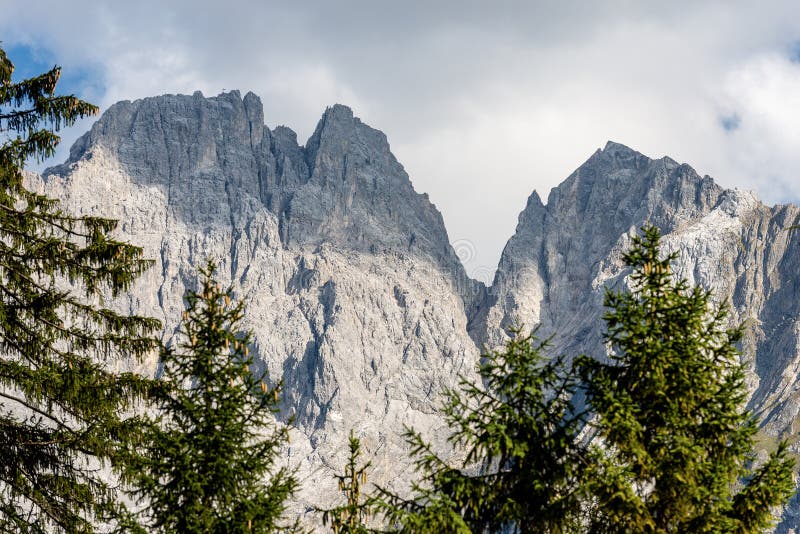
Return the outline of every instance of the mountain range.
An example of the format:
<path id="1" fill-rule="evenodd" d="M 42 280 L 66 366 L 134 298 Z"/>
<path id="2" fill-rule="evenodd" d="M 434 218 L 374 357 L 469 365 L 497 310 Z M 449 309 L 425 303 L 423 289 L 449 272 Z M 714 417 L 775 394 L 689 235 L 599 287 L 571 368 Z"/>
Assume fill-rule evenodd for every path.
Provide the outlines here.
<path id="1" fill-rule="evenodd" d="M 155 264 L 116 307 L 162 319 L 166 343 L 177 333 L 185 290 L 196 283 L 196 270 L 210 258 L 218 262 L 221 283 L 233 285 L 236 297 L 247 302 L 247 327 L 254 332 L 252 351 L 274 381 L 284 380 L 283 419 L 294 416 L 293 440 L 284 455 L 299 471 L 304 486 L 292 511 L 303 516 L 315 505 L 328 505 L 336 489 L 330 470 L 341 471 L 347 434 L 353 429 L 373 461 L 372 481 L 400 489 L 413 477 L 402 432 L 405 425 L 416 427 L 444 454 L 448 449 L 440 410 L 444 388 L 457 386 L 460 375 L 473 380 L 482 349 L 499 346 L 515 327 L 539 327 L 540 336 L 553 336 L 553 354 L 605 356 L 603 299 L 606 288 L 625 288 L 627 274 L 621 258 L 638 229 L 648 221 L 662 229 L 666 250 L 678 252 L 675 273 L 713 291 L 716 301 L 730 305 L 732 323 L 747 325 L 741 351 L 748 370 L 749 407 L 761 420 L 761 441 L 767 445 L 782 436 L 794 437 L 793 452 L 800 453 L 797 435 L 800 428 L 800 233 L 789 229 L 800 221 L 800 209 L 793 205 L 765 206 L 753 193 L 721 188 L 713 179 L 667 157 L 651 159 L 623 145 L 609 141 L 550 193 L 546 203 L 533 191 L 503 252 L 491 286 L 469 278 L 449 241 L 442 216 L 426 194 L 417 193 L 383 133 L 364 124 L 344 105 L 328 107 L 304 146 L 288 127 L 267 128 L 259 97 L 234 91 L 210 98 L 201 95 L 168 95 L 114 104 L 72 147 L 67 162 L 30 179 L 38 191 L 61 199 L 65 209 L 75 213 L 100 214 L 120 220 L 119 236 L 142 247 Z M 789 532 L 800 523 L 800 501 L 794 500 L 776 532 Z M 119 367 L 158 375 L 158 361 L 118 362 Z"/>

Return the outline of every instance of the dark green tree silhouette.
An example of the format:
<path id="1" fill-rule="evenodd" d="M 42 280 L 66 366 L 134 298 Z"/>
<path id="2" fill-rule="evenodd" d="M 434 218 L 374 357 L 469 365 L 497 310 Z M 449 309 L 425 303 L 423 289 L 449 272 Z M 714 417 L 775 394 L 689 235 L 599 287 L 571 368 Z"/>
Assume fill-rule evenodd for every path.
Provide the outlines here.
<path id="1" fill-rule="evenodd" d="M 224 290 L 213 280 L 214 268 L 210 263 L 202 272 L 201 289 L 187 293 L 179 350 L 165 349 L 162 354 L 163 378 L 168 387 L 156 396 L 159 415 L 143 438 L 139 449 L 131 451 L 127 476 L 145 509 L 143 522 L 150 532 L 211 533 L 255 533 L 274 532 L 280 528 L 287 500 L 298 486 L 293 471 L 277 463 L 281 449 L 289 440 L 288 427 L 279 425 L 275 419 L 280 398 L 280 386 L 268 387 L 266 374 L 253 375 L 253 358 L 249 354 L 250 334 L 238 331 L 244 311 L 244 302 L 231 302 L 231 289 Z"/>
<path id="2" fill-rule="evenodd" d="M 444 413 L 451 429 L 450 440 L 456 450 L 466 450 L 466 455 L 458 468 L 443 460 L 417 432 L 409 431 L 408 436 L 422 480 L 414 486 L 415 494 L 411 499 L 401 499 L 387 491 L 386 514 L 390 524 L 399 526 L 400 532 L 469 532 L 554 533 L 570 532 L 579 525 L 581 513 L 580 475 L 583 459 L 581 442 L 577 440 L 582 418 L 574 412 L 571 400 L 576 388 L 575 380 L 566 372 L 563 358 L 546 359 L 542 353 L 548 342 L 516 332 L 503 350 L 486 353 L 479 369 L 484 384 L 478 385 L 462 379 L 459 390 L 447 392 L 448 398 Z"/>
<path id="3" fill-rule="evenodd" d="M 150 381 L 133 374 L 115 374 L 106 363 L 143 356 L 158 346 L 152 333 L 161 327 L 157 320 L 119 314 L 103 306 L 101 295 L 115 296 L 128 289 L 133 280 L 151 264 L 142 259 L 142 249 L 112 239 L 115 221 L 98 217 L 75 217 L 60 211 L 58 201 L 26 189 L 23 168 L 27 160 L 51 157 L 59 140 L 56 131 L 96 112 L 97 108 L 72 96 L 55 96 L 60 68 L 20 82 L 12 81 L 14 65 L 0 48 L 0 294 L 0 452 L 0 532 L 90 532 L 96 520 L 110 518 L 114 508 L 114 493 L 100 473 L 118 454 L 117 444 L 136 434 L 136 420 L 122 416 L 134 401 L 150 389 Z"/>
<path id="4" fill-rule="evenodd" d="M 607 363 L 585 358 L 580 361 L 590 407 L 596 415 L 591 424 L 601 446 L 594 449 L 594 472 L 590 485 L 595 504 L 590 525 L 592 532 L 713 533 L 751 533 L 764 531 L 772 521 L 771 507 L 783 505 L 793 493 L 792 471 L 794 464 L 783 443 L 761 468 L 753 468 L 753 438 L 757 428 L 755 418 L 743 409 L 747 398 L 743 371 L 736 345 L 742 334 L 741 328 L 727 328 L 727 308 L 710 305 L 711 292 L 674 279 L 669 268 L 676 254 L 659 257 L 659 230 L 649 225 L 633 242 L 633 247 L 623 258 L 632 269 L 633 292 L 606 293 L 607 339 L 613 352 Z"/>
<path id="5" fill-rule="evenodd" d="M 376 499 L 363 493 L 367 482 L 367 470 L 371 467 L 371 462 L 359 465 L 359 459 L 361 452 L 360 440 L 356 438 L 351 430 L 349 438 L 349 456 L 343 475 L 335 475 L 339 488 L 344 498 L 344 504 L 330 509 L 321 509 L 323 522 L 324 525 L 329 525 L 335 534 L 365 534 L 375 531 L 368 528 L 367 524 L 376 511 Z"/>

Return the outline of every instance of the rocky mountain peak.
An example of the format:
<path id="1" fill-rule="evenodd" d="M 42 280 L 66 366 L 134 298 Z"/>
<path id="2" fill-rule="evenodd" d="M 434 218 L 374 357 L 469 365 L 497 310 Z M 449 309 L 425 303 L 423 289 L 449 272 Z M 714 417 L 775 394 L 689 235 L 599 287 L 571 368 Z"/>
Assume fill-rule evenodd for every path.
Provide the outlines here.
<path id="1" fill-rule="evenodd" d="M 176 329 L 194 270 L 210 256 L 221 261 L 220 273 L 248 305 L 248 328 L 254 329 L 254 352 L 273 377 L 284 377 L 287 406 L 296 407 L 297 438 L 287 454 L 300 465 L 308 484 L 306 505 L 336 494 L 326 467 L 341 464 L 346 435 L 354 428 L 372 457 L 376 483 L 408 479 L 403 425 L 411 424 L 433 439 L 437 450 L 445 451 L 440 391 L 458 386 L 459 375 L 472 373 L 479 359 L 478 346 L 502 344 L 511 327 L 541 327 L 540 336 L 555 335 L 550 353 L 605 355 L 602 314 L 604 289 L 624 287 L 626 273 L 621 258 L 634 232 L 647 221 L 661 227 L 666 249 L 678 253 L 674 271 L 731 303 L 732 322 L 749 324 L 742 344 L 752 408 L 766 421 L 762 430 L 774 436 L 789 432 L 799 452 L 800 398 L 797 379 L 800 339 L 800 232 L 788 230 L 800 220 L 797 206 L 764 207 L 752 194 L 723 190 L 709 178 L 669 158 L 652 159 L 619 143 L 608 142 L 551 192 L 546 205 L 534 190 L 502 255 L 491 290 L 468 278 L 449 243 L 441 215 L 425 195 L 418 194 L 391 150 L 385 135 L 363 123 L 344 105 L 328 107 L 305 146 L 288 127 L 267 128 L 259 97 L 231 91 L 208 99 L 198 92 L 193 95 L 170 95 L 114 104 L 74 146 L 68 162 L 47 171 L 52 178 L 38 184 L 46 194 L 62 199 L 66 210 L 119 218 L 121 237 L 143 247 L 155 263 L 122 307 L 164 320 L 166 338 Z"/>
<path id="2" fill-rule="evenodd" d="M 689 217 L 706 212 L 716 204 L 723 191 L 710 177 L 700 177 L 694 169 L 685 164 L 680 165 L 670 158 L 652 159 L 621 144 L 609 141 L 603 150 L 598 150 L 560 185 L 552 190 L 548 202 L 548 210 L 553 216 L 574 218 L 612 226 L 619 230 L 648 221 L 667 230 L 674 209 Z"/>
<path id="3" fill-rule="evenodd" d="M 362 123 L 359 118 L 355 117 L 352 109 L 339 103 L 327 108 L 305 146 L 309 167 L 313 175 L 319 178 L 342 176 L 347 172 L 345 165 L 349 156 L 350 164 L 357 164 L 359 159 L 370 165 L 373 161 L 394 166 L 392 174 L 398 171 L 402 174 L 402 168 L 393 157 L 385 134 Z"/>
<path id="4" fill-rule="evenodd" d="M 596 150 L 582 166 L 577 170 L 584 169 L 596 168 L 615 169 L 621 169 L 640 168 L 647 165 L 651 160 L 647 157 L 623 144 L 612 141 L 608 141 L 604 148 Z"/>
<path id="5" fill-rule="evenodd" d="M 610 140 L 608 140 L 604 148 L 597 151 L 607 156 L 620 156 L 625 158 L 642 157 L 643 155 L 639 152 L 621 143 Z"/>
<path id="6" fill-rule="evenodd" d="M 486 321 L 501 326 L 493 335 L 491 326 L 482 334 L 488 343 L 499 343 L 503 338 L 503 330 L 515 325 L 542 325 L 543 332 L 558 334 L 565 352 L 578 353 L 586 348 L 582 341 L 591 338 L 600 345 L 600 331 L 603 293 L 597 291 L 599 280 L 606 276 L 604 269 L 613 271 L 608 258 L 614 257 L 613 268 L 620 267 L 620 254 L 631 234 L 646 223 L 656 224 L 666 235 L 686 222 L 705 216 L 723 201 L 726 193 L 708 177 L 700 177 L 689 165 L 680 165 L 670 158 L 652 159 L 622 144 L 610 141 L 602 149 L 597 151 L 562 183 L 551 191 L 546 205 L 542 204 L 537 194 L 533 193 L 520 216 L 516 231 L 504 249 L 491 291 L 493 304 Z M 593 333 L 579 331 L 594 319 Z"/>
<path id="7" fill-rule="evenodd" d="M 450 275 L 457 286 L 473 288 L 449 242 L 441 215 L 426 195 L 417 193 L 404 169 L 392 154 L 385 134 L 364 124 L 349 107 L 338 104 L 327 108 L 305 146 L 299 145 L 296 133 L 283 125 L 271 130 L 264 124 L 264 111 L 260 99 L 250 91 L 242 98 L 238 90 L 207 98 L 197 91 L 192 95 L 170 95 L 120 102 L 110 107 L 86 134 L 77 141 L 66 164 L 47 170 L 44 174 L 67 174 L 72 166 L 99 149 L 111 154 L 128 174 L 140 184 L 163 187 L 167 194 L 169 209 L 193 224 L 210 225 L 222 218 L 239 218 L 244 197 L 257 199 L 278 218 L 280 237 L 285 246 L 316 247 L 326 244 L 344 249 L 373 253 L 392 252 L 423 258 Z"/>

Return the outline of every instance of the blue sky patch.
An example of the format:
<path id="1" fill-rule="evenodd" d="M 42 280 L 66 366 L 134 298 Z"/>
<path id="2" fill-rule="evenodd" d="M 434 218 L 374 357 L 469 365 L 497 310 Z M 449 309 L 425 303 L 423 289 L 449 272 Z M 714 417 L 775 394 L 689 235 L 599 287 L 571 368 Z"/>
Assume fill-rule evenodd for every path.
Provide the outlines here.
<path id="1" fill-rule="evenodd" d="M 56 95 L 72 95 L 95 104 L 100 102 L 105 92 L 105 87 L 100 69 L 89 65 L 83 66 L 67 65 L 48 49 L 23 45 L 0 44 L 15 67 L 11 80 L 16 82 L 45 73 L 57 65 L 62 65 L 61 77 L 56 88 Z M 74 126 L 62 128 L 58 133 L 62 140 L 56 149 L 56 155 L 42 162 L 33 157 L 26 164 L 27 169 L 41 173 L 45 168 L 64 161 L 73 142 L 90 127 L 97 117 L 89 117 L 79 120 Z"/>
<path id="2" fill-rule="evenodd" d="M 101 98 L 105 91 L 99 69 L 88 66 L 62 66 L 62 72 L 56 93 L 62 95 L 73 94 L 78 97 L 94 103 Z M 43 73 L 62 63 L 50 50 L 24 45 L 11 45 L 3 47 L 8 57 L 15 66 L 13 81 L 20 81 Z"/>
<path id="3" fill-rule="evenodd" d="M 721 116 L 719 120 L 721 127 L 727 132 L 731 132 L 736 130 L 740 127 L 741 123 L 741 117 L 736 113 L 732 113 L 732 114 Z"/>
<path id="4" fill-rule="evenodd" d="M 789 58 L 792 63 L 800 63 L 800 39 L 790 44 L 789 51 Z"/>

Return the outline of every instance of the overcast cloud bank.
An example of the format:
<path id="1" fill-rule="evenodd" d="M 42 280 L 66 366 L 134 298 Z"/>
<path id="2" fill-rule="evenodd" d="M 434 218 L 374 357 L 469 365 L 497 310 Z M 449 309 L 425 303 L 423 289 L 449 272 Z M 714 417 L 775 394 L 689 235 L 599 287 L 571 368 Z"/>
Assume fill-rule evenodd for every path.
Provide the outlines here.
<path id="1" fill-rule="evenodd" d="M 252 90 L 263 98 L 268 126 L 289 125 L 305 140 L 326 106 L 337 102 L 349 105 L 365 122 L 386 132 L 396 156 L 406 167 L 418 191 L 427 192 L 444 215 L 451 241 L 466 251 L 468 270 L 484 279 L 491 278 L 502 246 L 515 229 L 516 219 L 532 189 L 543 197 L 608 139 L 624 143 L 652 157 L 668 155 L 714 177 L 722 186 L 753 189 L 768 203 L 798 201 L 800 192 L 800 3 L 795 1 L 749 2 L 673 2 L 666 5 L 630 1 L 537 3 L 427 2 L 382 3 L 370 2 L 305 3 L 291 6 L 270 2 L 171 2 L 168 8 L 153 1 L 99 5 L 88 1 L 31 3 L 1 0 L 0 31 L 5 46 L 27 46 L 65 67 L 100 77 L 75 82 L 76 92 L 106 107 L 119 100 L 199 90 L 210 96 L 229 89 Z"/>

